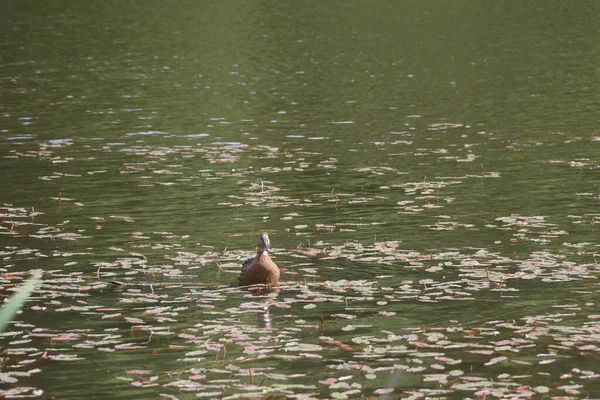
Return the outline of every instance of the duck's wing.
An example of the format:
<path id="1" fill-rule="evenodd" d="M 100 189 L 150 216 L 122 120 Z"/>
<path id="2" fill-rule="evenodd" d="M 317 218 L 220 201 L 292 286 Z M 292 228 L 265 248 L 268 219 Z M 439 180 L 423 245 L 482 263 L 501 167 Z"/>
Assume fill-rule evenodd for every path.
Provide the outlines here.
<path id="1" fill-rule="evenodd" d="M 253 259 L 254 261 L 254 256 L 253 258 L 249 258 L 243 263 L 242 268 L 240 274 L 242 274 L 246 272 L 249 268 L 252 263 Z"/>
<path id="2" fill-rule="evenodd" d="M 238 284 L 242 285 L 246 280 L 246 276 L 249 272 L 250 269 L 253 264 L 254 258 L 248 258 L 243 264 L 240 272 L 238 275 Z"/>

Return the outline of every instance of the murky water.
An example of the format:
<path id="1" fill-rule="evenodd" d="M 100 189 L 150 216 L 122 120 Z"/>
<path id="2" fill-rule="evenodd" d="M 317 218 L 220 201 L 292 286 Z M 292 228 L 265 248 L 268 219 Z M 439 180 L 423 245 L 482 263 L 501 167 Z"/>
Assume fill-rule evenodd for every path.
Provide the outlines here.
<path id="1" fill-rule="evenodd" d="M 501 4 L 402 2 L 387 5 L 356 2 L 215 3 L 121 2 L 84 3 L 64 1 L 45 4 L 6 1 L 1 7 L 0 107 L 2 112 L 0 163 L 3 180 L 0 237 L 2 292 L 4 298 L 34 270 L 42 270 L 44 282 L 2 339 L 2 388 L 4 396 L 124 398 L 228 398 L 268 396 L 298 398 L 425 398 L 568 396 L 578 399 L 599 394 L 598 345 L 599 174 L 600 135 L 597 129 L 597 18 L 599 10 L 595 2 L 532 2 L 515 7 Z M 269 231 L 283 282 L 278 292 L 256 296 L 234 286 L 241 263 L 253 253 L 258 232 Z"/>

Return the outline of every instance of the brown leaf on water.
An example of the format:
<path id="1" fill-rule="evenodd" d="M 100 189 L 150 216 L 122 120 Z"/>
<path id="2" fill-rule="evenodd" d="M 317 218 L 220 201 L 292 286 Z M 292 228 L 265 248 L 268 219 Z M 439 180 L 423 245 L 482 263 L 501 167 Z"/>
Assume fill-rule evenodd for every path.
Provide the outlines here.
<path id="1" fill-rule="evenodd" d="M 324 344 L 326 344 L 335 346 L 343 350 L 345 350 L 349 351 L 353 350 L 352 347 L 346 344 L 339 341 L 326 339 L 321 342 Z"/>

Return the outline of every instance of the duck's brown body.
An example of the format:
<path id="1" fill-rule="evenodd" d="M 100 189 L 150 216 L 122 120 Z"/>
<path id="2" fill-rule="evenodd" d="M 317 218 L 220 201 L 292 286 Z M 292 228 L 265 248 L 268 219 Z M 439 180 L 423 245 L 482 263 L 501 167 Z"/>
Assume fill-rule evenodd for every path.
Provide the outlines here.
<path id="1" fill-rule="evenodd" d="M 261 284 L 272 285 L 276 284 L 279 280 L 280 274 L 280 270 L 270 257 L 268 251 L 270 248 L 270 241 L 268 235 L 262 232 L 258 239 L 257 250 L 257 254 L 254 258 L 250 258 L 245 261 L 238 277 L 238 282 L 240 286 L 244 286 Z"/>

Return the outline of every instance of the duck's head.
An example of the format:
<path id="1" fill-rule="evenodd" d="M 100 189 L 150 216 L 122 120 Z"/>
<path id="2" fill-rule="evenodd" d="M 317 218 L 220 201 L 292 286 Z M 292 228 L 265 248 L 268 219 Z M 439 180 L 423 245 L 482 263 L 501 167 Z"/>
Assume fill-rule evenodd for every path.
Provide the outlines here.
<path id="1" fill-rule="evenodd" d="M 271 243 L 268 235 L 266 232 L 262 232 L 259 236 L 257 244 L 259 252 L 263 252 L 268 251 L 271 249 Z"/>

